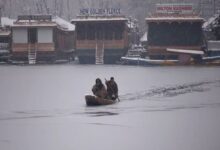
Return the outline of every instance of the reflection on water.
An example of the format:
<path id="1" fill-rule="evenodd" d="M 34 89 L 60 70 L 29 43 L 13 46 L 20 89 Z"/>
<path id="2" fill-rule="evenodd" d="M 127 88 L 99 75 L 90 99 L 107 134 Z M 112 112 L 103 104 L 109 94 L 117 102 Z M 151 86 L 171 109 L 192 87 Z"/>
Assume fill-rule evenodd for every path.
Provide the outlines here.
<path id="1" fill-rule="evenodd" d="M 90 116 L 95 117 L 103 116 L 107 116 L 118 115 L 118 113 L 106 111 L 96 111 L 92 112 L 84 112 Z"/>
<path id="2" fill-rule="evenodd" d="M 122 127 L 125 128 L 123 127 L 130 128 L 130 126 L 124 125 L 115 124 L 101 123 L 87 123 L 93 125 L 94 125 L 98 126 L 96 125 L 101 126 L 107 126 L 118 127 Z"/>

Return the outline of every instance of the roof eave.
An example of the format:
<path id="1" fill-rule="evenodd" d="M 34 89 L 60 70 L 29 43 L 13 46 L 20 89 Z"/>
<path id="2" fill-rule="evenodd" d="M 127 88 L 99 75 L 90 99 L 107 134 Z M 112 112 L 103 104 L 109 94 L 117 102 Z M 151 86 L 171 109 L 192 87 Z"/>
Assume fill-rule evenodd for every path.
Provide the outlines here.
<path id="1" fill-rule="evenodd" d="M 98 19 L 75 19 L 71 20 L 71 23 L 86 22 L 102 22 L 117 21 L 121 21 L 125 22 L 129 20 L 125 18 L 113 19 L 100 19 L 96 18 Z"/>
<path id="2" fill-rule="evenodd" d="M 203 23 L 204 21 L 204 19 L 202 18 L 145 18 L 145 21 L 148 22 L 199 22 Z"/>

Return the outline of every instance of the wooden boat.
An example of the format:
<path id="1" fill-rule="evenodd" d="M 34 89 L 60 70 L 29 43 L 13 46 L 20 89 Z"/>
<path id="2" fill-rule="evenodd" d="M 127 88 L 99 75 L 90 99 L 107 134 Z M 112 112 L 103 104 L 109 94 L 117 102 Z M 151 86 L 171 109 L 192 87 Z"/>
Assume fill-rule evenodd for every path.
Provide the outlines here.
<path id="1" fill-rule="evenodd" d="M 163 66 L 170 65 L 170 66 L 178 64 L 178 60 L 155 60 L 147 58 L 143 58 L 137 57 L 138 58 L 132 57 L 134 58 L 130 57 L 121 57 L 121 64 L 128 65 L 133 65 L 148 66 Z"/>
<path id="2" fill-rule="evenodd" d="M 95 106 L 104 105 L 108 105 L 116 103 L 117 100 L 105 99 L 90 95 L 86 95 L 85 98 L 87 106 Z"/>

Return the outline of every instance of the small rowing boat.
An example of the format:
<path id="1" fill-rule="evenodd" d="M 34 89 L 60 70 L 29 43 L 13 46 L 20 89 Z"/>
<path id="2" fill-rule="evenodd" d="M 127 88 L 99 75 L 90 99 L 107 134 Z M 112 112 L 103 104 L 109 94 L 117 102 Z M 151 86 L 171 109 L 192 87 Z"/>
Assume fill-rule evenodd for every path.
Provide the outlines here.
<path id="1" fill-rule="evenodd" d="M 116 103 L 116 100 L 106 99 L 101 98 L 94 96 L 90 95 L 86 95 L 85 98 L 87 106 L 95 106 L 104 105 L 108 105 Z"/>

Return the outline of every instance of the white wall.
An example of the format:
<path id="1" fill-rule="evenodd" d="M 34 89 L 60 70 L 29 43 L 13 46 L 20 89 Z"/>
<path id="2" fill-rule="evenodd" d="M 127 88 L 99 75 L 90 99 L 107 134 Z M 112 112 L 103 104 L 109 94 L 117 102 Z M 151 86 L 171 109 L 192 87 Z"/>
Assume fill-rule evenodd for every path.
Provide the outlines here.
<path id="1" fill-rule="evenodd" d="M 38 28 L 38 43 L 53 43 L 53 29 L 51 28 Z"/>
<path id="2" fill-rule="evenodd" d="M 13 31 L 13 37 L 12 35 L 13 39 L 13 43 L 27 43 L 28 41 L 27 33 L 27 29 L 18 28 L 20 29 L 18 29 L 14 28 Z"/>

